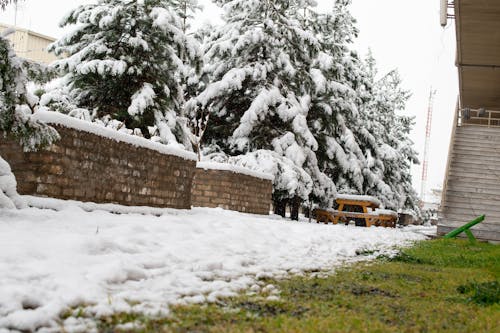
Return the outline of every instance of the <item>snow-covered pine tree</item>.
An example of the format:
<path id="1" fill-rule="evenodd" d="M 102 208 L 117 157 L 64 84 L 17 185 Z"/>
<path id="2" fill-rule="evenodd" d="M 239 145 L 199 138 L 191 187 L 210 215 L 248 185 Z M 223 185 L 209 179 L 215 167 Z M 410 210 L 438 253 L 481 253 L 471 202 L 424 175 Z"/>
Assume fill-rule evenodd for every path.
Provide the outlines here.
<path id="1" fill-rule="evenodd" d="M 372 85 L 371 97 L 364 106 L 364 113 L 365 121 L 371 125 L 369 129 L 379 141 L 379 147 L 375 157 L 383 162 L 383 181 L 390 189 L 392 197 L 386 207 L 397 210 L 409 210 L 419 215 L 418 197 L 412 185 L 411 176 L 411 165 L 419 163 L 417 153 L 409 136 L 415 118 L 400 114 L 410 96 L 409 92 L 401 88 L 401 78 L 395 69 L 379 79 L 375 79 L 376 72 L 374 59 L 370 56 L 367 60 L 369 71 L 368 79 L 373 80 Z M 366 189 L 368 193 L 389 199 L 386 193 L 380 193 L 380 188 L 375 187 Z"/>
<path id="2" fill-rule="evenodd" d="M 399 181 L 393 183 L 395 186 L 399 194 L 398 201 L 398 210 L 413 212 L 415 216 L 419 217 L 422 213 L 420 205 L 420 200 L 416 191 L 413 186 L 412 180 L 411 169 L 412 164 L 419 164 L 418 154 L 414 146 L 414 142 L 409 137 L 411 131 L 415 123 L 414 117 L 399 115 L 395 123 L 395 131 L 394 135 L 398 141 L 397 149 L 404 162 L 397 166 L 399 169 Z"/>
<path id="3" fill-rule="evenodd" d="M 200 73 L 201 62 L 192 63 L 185 61 L 185 55 L 182 50 L 180 57 L 185 63 L 185 69 L 182 73 L 181 81 L 183 92 L 182 108 L 180 113 L 183 122 L 187 125 L 190 130 L 188 134 L 192 147 L 198 155 L 198 159 L 200 159 L 200 145 L 204 132 L 207 127 L 209 117 L 208 113 L 201 114 L 196 117 L 186 117 L 184 106 L 184 102 L 194 96 L 201 90 L 204 85 Z M 187 34 L 191 27 L 190 22 L 193 19 L 196 12 L 203 9 L 198 0 L 171 0 L 174 8 L 181 19 L 183 32 Z M 203 29 L 199 29 L 196 31 L 190 33 L 200 44 L 203 40 Z"/>
<path id="4" fill-rule="evenodd" d="M 359 194 L 366 194 L 376 196 L 382 203 L 386 207 L 391 207 L 395 199 L 394 194 L 390 187 L 384 182 L 384 162 L 380 157 L 379 151 L 380 147 L 383 143 L 383 137 L 379 134 L 380 128 L 377 118 L 378 111 L 375 109 L 371 109 L 364 107 L 368 102 L 373 99 L 373 86 L 374 82 L 371 78 L 370 69 L 366 65 L 354 52 L 349 72 L 349 79 L 355 92 L 356 97 L 354 101 L 357 112 L 357 116 L 355 120 L 350 123 L 350 131 L 355 140 L 357 146 L 356 151 L 359 158 L 356 166 L 359 171 L 354 183 L 348 180 L 352 178 L 348 175 L 338 182 L 341 192 Z"/>
<path id="5" fill-rule="evenodd" d="M 6 31 L 0 37 L 0 137 L 10 137 L 18 140 L 26 151 L 33 150 L 41 146 L 49 144 L 59 138 L 57 132 L 51 127 L 32 118 L 32 114 L 35 110 L 37 102 L 36 96 L 29 94 L 26 89 L 27 75 L 22 60 L 17 57 L 11 47 L 8 40 L 5 38 L 10 31 Z M 22 203 L 17 194 L 16 189 L 16 182 L 14 177 L 7 162 L 0 157 L 0 208 L 5 207 L 10 208 L 19 207 Z"/>
<path id="6" fill-rule="evenodd" d="M 204 72 L 209 75 L 211 83 L 199 94 L 187 102 L 187 109 L 192 115 L 206 110 L 211 113 L 209 126 L 205 134 L 205 146 L 210 151 L 219 150 L 228 155 L 251 154 L 257 151 L 268 150 L 270 158 L 278 157 L 291 160 L 296 167 L 306 171 L 314 180 L 317 194 L 326 196 L 334 191 L 334 184 L 319 170 L 315 152 L 319 146 L 308 126 L 313 80 L 308 68 L 319 52 L 320 44 L 313 32 L 305 30 L 296 15 L 297 9 L 304 5 L 302 0 L 253 1 L 243 0 L 217 0 L 224 10 L 225 24 L 217 28 L 205 45 L 206 64 Z M 310 188 L 292 186 L 301 180 L 282 182 L 288 175 L 276 168 L 277 172 L 275 181 L 274 198 L 275 203 L 296 197 L 308 200 Z M 281 165 L 279 161 L 274 161 L 276 165 Z M 283 183 L 283 188 L 275 185 Z"/>
<path id="7" fill-rule="evenodd" d="M 317 152 L 320 168 L 334 180 L 338 191 L 342 193 L 367 194 L 377 196 L 386 207 L 396 209 L 412 206 L 411 202 L 416 202 L 409 172 L 409 166 L 416 156 L 408 137 L 411 119 L 397 115 L 395 111 L 403 109 L 408 94 L 400 88 L 400 83 L 393 74 L 379 81 L 375 80 L 375 63 L 372 57 L 364 63 L 349 47 L 357 33 L 354 19 L 348 10 L 351 0 L 337 0 L 330 15 L 319 15 L 314 19 L 304 18 L 304 22 L 316 31 L 323 46 L 323 50 L 312 65 L 311 73 L 315 79 L 315 90 L 309 115 L 310 127 L 320 147 Z M 399 165 L 395 164 L 394 154 L 387 154 L 394 151 L 402 151 L 396 158 L 405 160 Z"/>
<path id="8" fill-rule="evenodd" d="M 201 54 L 197 42 L 183 33 L 182 20 L 177 13 L 172 0 L 98 0 L 96 4 L 78 6 L 63 19 L 61 26 L 76 25 L 75 30 L 53 44 L 51 48 L 57 55 L 67 56 L 56 62 L 54 67 L 63 72 L 77 106 L 95 111 L 98 118 L 107 116 L 124 122 L 128 128 L 140 128 L 144 137 L 150 137 L 150 128 L 156 127 L 162 143 L 169 144 L 181 144 L 190 149 L 186 126 L 176 117 L 183 103 L 183 91 L 181 81 L 185 74 L 185 62 L 195 63 L 201 61 Z"/>
<path id="9" fill-rule="evenodd" d="M 310 72 L 314 80 L 314 91 L 309 119 L 311 131 L 319 144 L 319 148 L 316 154 L 318 158 L 320 167 L 335 183 L 339 192 L 363 194 L 363 185 L 365 178 L 367 159 L 358 141 L 359 129 L 363 128 L 357 104 L 358 95 L 357 90 L 361 83 L 359 79 L 361 70 L 357 55 L 348 48 L 357 34 L 354 19 L 348 10 L 349 0 L 338 0 L 330 13 L 305 17 L 303 21 L 315 31 L 322 45 L 322 50 L 312 64 Z"/>

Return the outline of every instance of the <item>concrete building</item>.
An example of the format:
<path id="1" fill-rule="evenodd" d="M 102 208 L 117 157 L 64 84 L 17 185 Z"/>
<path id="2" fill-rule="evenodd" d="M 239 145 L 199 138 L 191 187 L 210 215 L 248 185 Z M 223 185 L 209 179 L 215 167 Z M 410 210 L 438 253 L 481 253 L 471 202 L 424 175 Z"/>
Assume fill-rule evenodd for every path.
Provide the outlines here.
<path id="1" fill-rule="evenodd" d="M 47 46 L 56 40 L 56 39 L 25 29 L 19 28 L 15 28 L 15 32 L 7 37 L 11 42 L 16 53 L 20 57 L 30 60 L 45 64 L 48 64 L 57 59 L 57 57 L 47 51 Z M 13 28 L 12 26 L 0 23 L 0 33 L 8 29 Z"/>
<path id="2" fill-rule="evenodd" d="M 485 221 L 471 229 L 477 238 L 500 242 L 500 0 L 457 0 L 448 3 L 454 8 L 457 46 L 456 61 L 459 77 L 459 96 L 456 108 L 449 153 L 438 227 L 438 234 L 443 234 L 483 214 L 487 215 Z"/>

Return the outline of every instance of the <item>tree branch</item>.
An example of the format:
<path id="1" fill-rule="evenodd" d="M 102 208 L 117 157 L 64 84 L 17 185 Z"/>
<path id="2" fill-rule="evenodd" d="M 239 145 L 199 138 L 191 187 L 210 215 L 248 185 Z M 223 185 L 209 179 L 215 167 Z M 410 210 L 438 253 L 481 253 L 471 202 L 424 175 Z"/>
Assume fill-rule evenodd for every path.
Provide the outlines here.
<path id="1" fill-rule="evenodd" d="M 0 0 L 0 9 L 4 10 L 8 4 L 12 3 L 16 3 L 19 1 L 17 0 Z"/>

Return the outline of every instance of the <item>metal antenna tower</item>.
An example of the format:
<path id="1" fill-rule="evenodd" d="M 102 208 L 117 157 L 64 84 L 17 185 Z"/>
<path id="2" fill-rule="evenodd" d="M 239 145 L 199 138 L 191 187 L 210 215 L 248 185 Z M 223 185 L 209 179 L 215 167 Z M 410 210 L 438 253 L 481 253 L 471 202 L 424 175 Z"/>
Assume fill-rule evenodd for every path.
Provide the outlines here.
<path id="1" fill-rule="evenodd" d="M 433 90 L 431 86 L 429 97 L 427 114 L 426 131 L 424 151 L 424 155 L 422 167 L 421 188 L 420 193 L 421 201 L 424 202 L 425 200 L 425 194 L 427 182 L 428 170 L 428 160 L 430 139 L 432 123 L 433 104 L 436 93 L 436 90 Z"/>
<path id="2" fill-rule="evenodd" d="M 15 5 L 14 12 L 14 29 L 17 29 L 17 24 L 18 8 L 18 1 L 16 0 L 14 0 L 14 7 Z"/>

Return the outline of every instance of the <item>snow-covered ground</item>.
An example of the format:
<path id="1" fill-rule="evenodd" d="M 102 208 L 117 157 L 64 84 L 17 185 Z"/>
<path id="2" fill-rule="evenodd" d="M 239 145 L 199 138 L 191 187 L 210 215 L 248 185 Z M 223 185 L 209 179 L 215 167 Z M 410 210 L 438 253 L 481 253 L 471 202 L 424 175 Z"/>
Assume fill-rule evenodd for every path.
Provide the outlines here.
<path id="1" fill-rule="evenodd" d="M 168 305 L 186 302 L 213 301 L 219 297 L 233 295 L 244 288 L 258 289 L 258 278 L 315 270 L 329 270 L 344 263 L 359 260 L 356 252 L 393 251 L 394 247 L 409 245 L 412 241 L 426 239 L 419 229 L 364 228 L 339 225 L 320 225 L 313 223 L 286 221 L 273 216 L 266 217 L 214 209 L 196 208 L 190 211 L 182 210 L 140 208 L 136 209 L 113 205 L 101 205 L 27 198 L 33 204 L 53 209 L 30 208 L 19 210 L 0 210 L 0 332 L 20 330 L 60 331 L 62 324 L 66 331 L 92 331 L 92 322 L 71 317 L 63 321 L 57 318 L 68 309 L 85 306 L 85 313 L 97 316 L 106 315 L 116 311 L 137 311 L 151 315 L 168 314 Z M 120 215 L 106 210 L 128 212 Z"/>

